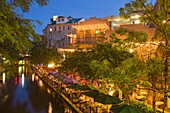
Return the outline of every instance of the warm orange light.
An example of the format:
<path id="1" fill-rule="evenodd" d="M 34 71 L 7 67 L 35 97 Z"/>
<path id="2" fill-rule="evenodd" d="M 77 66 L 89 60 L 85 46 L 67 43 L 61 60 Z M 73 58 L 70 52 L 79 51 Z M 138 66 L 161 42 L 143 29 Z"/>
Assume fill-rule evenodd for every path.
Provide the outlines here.
<path id="1" fill-rule="evenodd" d="M 54 67 L 54 63 L 50 63 L 52 64 L 48 64 L 48 68 L 53 68 Z"/>

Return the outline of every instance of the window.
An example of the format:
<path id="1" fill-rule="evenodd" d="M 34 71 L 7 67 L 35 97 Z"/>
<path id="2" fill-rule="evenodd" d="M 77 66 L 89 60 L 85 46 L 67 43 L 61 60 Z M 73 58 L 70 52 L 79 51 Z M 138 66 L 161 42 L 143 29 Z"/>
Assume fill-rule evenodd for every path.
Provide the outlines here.
<path id="1" fill-rule="evenodd" d="M 59 31 L 61 31 L 61 26 L 59 26 Z"/>
<path id="2" fill-rule="evenodd" d="M 72 43 L 71 42 L 71 38 L 69 36 L 68 38 L 68 44 Z"/>
<path id="3" fill-rule="evenodd" d="M 68 30 L 70 30 L 70 26 L 68 26 Z"/>
<path id="4" fill-rule="evenodd" d="M 64 21 L 64 18 L 62 18 L 62 21 Z"/>
<path id="5" fill-rule="evenodd" d="M 132 24 L 135 24 L 135 21 L 132 21 Z"/>
<path id="6" fill-rule="evenodd" d="M 55 26 L 55 30 L 56 32 L 56 28 Z"/>
<path id="7" fill-rule="evenodd" d="M 65 30 L 65 26 L 63 26 L 63 30 Z"/>

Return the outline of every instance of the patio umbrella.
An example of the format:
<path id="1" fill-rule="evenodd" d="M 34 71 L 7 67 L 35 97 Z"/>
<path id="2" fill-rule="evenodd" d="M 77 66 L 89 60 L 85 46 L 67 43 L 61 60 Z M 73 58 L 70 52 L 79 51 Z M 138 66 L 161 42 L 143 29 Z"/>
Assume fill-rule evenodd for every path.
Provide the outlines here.
<path id="1" fill-rule="evenodd" d="M 66 88 L 68 88 L 80 90 L 92 90 L 93 88 L 89 86 L 85 85 L 77 84 L 71 84 L 71 85 Z"/>
<path id="2" fill-rule="evenodd" d="M 75 89 L 82 90 L 92 90 L 93 88 L 93 87 L 85 85 L 81 85 Z"/>
<path id="3" fill-rule="evenodd" d="M 72 89 L 76 89 L 81 85 L 79 84 L 75 83 L 77 84 L 72 84 L 66 87 Z"/>
<path id="4" fill-rule="evenodd" d="M 115 113 L 145 113 L 143 111 L 131 105 L 111 105 L 113 106 L 109 109 Z"/>
<path id="5" fill-rule="evenodd" d="M 94 98 L 100 95 L 101 93 L 97 90 L 91 90 L 87 92 L 82 93 L 85 95 L 93 98 Z"/>
<path id="6" fill-rule="evenodd" d="M 100 95 L 95 98 L 94 99 L 95 102 L 98 102 L 104 104 L 118 104 L 122 102 L 120 99 L 114 96 L 107 95 L 103 94 Z"/>

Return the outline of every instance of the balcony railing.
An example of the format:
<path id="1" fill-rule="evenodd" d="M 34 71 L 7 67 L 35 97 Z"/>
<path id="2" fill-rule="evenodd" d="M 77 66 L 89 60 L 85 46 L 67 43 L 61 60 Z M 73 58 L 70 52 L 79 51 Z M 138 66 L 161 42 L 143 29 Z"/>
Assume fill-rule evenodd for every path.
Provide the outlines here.
<path id="1" fill-rule="evenodd" d="M 76 38 L 75 41 L 76 44 L 96 44 L 98 39 L 100 38 L 97 37 L 89 37 L 91 38 L 87 37 L 89 38 L 86 37 L 84 38 Z"/>

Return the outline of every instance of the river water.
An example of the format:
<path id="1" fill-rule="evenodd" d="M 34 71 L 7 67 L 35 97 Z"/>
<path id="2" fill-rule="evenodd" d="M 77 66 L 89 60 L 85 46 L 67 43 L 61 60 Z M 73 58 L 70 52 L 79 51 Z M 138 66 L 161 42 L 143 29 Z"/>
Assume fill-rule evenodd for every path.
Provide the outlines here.
<path id="1" fill-rule="evenodd" d="M 3 82 L 3 84 L 0 84 L 0 113 L 75 113 L 67 103 L 54 92 L 44 83 L 40 80 L 38 76 L 36 76 L 33 72 L 29 71 L 23 66 L 19 67 L 18 68 L 18 72 L 13 75 L 10 77 L 4 73 L 1 75 L 1 79 Z"/>

